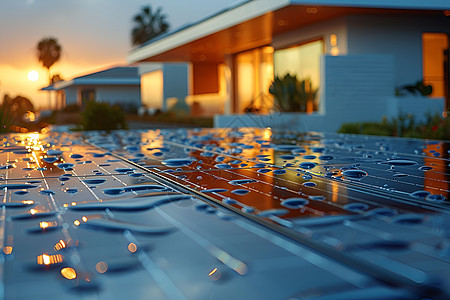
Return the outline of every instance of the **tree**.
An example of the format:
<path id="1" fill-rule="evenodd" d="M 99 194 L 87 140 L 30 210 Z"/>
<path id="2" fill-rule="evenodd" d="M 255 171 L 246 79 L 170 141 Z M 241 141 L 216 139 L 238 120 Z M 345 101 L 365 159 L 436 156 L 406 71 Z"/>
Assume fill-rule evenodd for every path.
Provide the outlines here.
<path id="1" fill-rule="evenodd" d="M 166 15 L 161 13 L 161 8 L 157 8 L 157 10 L 153 12 L 151 6 L 143 6 L 140 12 L 133 17 L 134 26 L 131 33 L 131 40 L 133 46 L 138 46 L 165 32 L 169 30 L 169 25 L 166 21 Z"/>
<path id="2" fill-rule="evenodd" d="M 36 47 L 37 57 L 39 62 L 41 62 L 44 67 L 47 68 L 49 75 L 49 84 L 52 84 L 52 78 L 50 74 L 50 67 L 55 63 L 60 60 L 62 52 L 62 48 L 57 39 L 53 37 L 45 37 L 39 41 Z"/>

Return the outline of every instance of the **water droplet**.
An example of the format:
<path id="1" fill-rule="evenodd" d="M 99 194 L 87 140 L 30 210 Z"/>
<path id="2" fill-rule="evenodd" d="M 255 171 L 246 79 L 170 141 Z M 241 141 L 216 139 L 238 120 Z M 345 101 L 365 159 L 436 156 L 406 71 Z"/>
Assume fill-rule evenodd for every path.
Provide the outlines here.
<path id="1" fill-rule="evenodd" d="M 53 195 L 56 193 L 52 190 L 46 189 L 42 190 L 39 192 L 44 195 Z"/>
<path id="2" fill-rule="evenodd" d="M 433 202 L 442 202 L 446 200 L 446 197 L 442 195 L 428 195 L 427 197 L 426 195 L 426 200 Z"/>
<path id="3" fill-rule="evenodd" d="M 62 164 L 58 164 L 57 166 L 59 169 L 66 170 L 71 170 L 75 165 L 71 163 L 60 163 Z"/>
<path id="4" fill-rule="evenodd" d="M 262 174 L 267 173 L 273 171 L 270 169 L 265 168 L 257 170 L 258 173 L 264 173 Z"/>
<path id="5" fill-rule="evenodd" d="M 48 157 L 44 157 L 42 160 L 48 163 L 52 163 L 56 162 L 59 158 L 54 156 L 50 156 Z"/>
<path id="6" fill-rule="evenodd" d="M 119 173 L 124 174 L 133 173 L 134 171 L 134 169 L 132 168 L 117 168 L 115 169 L 114 170 L 114 171 Z"/>
<path id="7" fill-rule="evenodd" d="M 299 168 L 304 169 L 311 169 L 315 167 L 316 165 L 316 163 L 310 162 L 303 162 L 299 164 Z"/>
<path id="8" fill-rule="evenodd" d="M 29 193 L 29 191 L 23 190 L 19 191 L 14 192 L 14 194 L 19 195 L 24 195 Z"/>
<path id="9" fill-rule="evenodd" d="M 4 184 L 0 185 L 0 189 L 4 189 L 5 188 L 13 190 L 18 189 L 28 189 L 35 188 L 38 186 L 31 184 L 25 184 L 13 183 L 11 184 Z"/>
<path id="10" fill-rule="evenodd" d="M 65 191 L 66 192 L 70 194 L 74 194 L 78 192 L 78 189 L 74 188 L 66 188 Z"/>
<path id="11" fill-rule="evenodd" d="M 244 195 L 249 193 L 251 191 L 244 189 L 234 189 L 236 190 L 233 190 L 230 192 L 238 195 Z"/>
<path id="12" fill-rule="evenodd" d="M 390 165 L 401 166 L 415 165 L 418 163 L 415 161 L 403 159 L 392 159 L 394 160 L 390 160 L 383 162 L 380 163 L 383 164 L 388 164 Z"/>
<path id="13" fill-rule="evenodd" d="M 409 175 L 402 173 L 395 173 L 397 174 L 393 174 L 392 177 L 397 178 L 403 177 L 407 177 Z"/>
<path id="14" fill-rule="evenodd" d="M 314 155 L 306 155 L 302 157 L 305 159 L 314 159 L 317 157 Z"/>
<path id="15" fill-rule="evenodd" d="M 363 203 L 350 203 L 343 206 L 344 209 L 349 211 L 356 212 L 364 211 L 370 208 L 369 207 L 367 204 Z"/>
<path id="16" fill-rule="evenodd" d="M 410 196 L 417 199 L 424 199 L 431 195 L 432 194 L 428 191 L 420 190 L 418 191 L 417 191 L 410 193 Z"/>
<path id="17" fill-rule="evenodd" d="M 286 160 L 291 160 L 295 159 L 295 156 L 293 155 L 280 155 L 280 158 Z"/>
<path id="18" fill-rule="evenodd" d="M 228 169 L 232 168 L 232 166 L 228 164 L 216 164 L 215 167 L 221 169 Z"/>
<path id="19" fill-rule="evenodd" d="M 110 195 L 116 195 L 121 194 L 126 192 L 139 191 L 167 191 L 168 189 L 169 188 L 159 185 L 135 185 L 133 186 L 129 186 L 117 188 L 108 188 L 103 190 L 103 193 Z"/>
<path id="20" fill-rule="evenodd" d="M 326 199 L 324 196 L 318 195 L 312 195 L 308 196 L 309 199 L 315 201 L 322 201 Z"/>
<path id="21" fill-rule="evenodd" d="M 308 181 L 310 182 L 305 182 L 304 181 L 303 186 L 308 187 L 315 187 L 317 184 L 314 182 Z"/>
<path id="22" fill-rule="evenodd" d="M 320 158 L 318 159 L 322 160 L 326 160 L 326 161 L 334 159 L 334 157 L 330 155 L 323 155 L 318 157 Z"/>
<path id="23" fill-rule="evenodd" d="M 234 185 L 243 185 L 245 184 L 257 182 L 256 180 L 252 179 L 240 179 L 236 180 L 233 180 L 229 181 L 229 184 Z"/>
<path id="24" fill-rule="evenodd" d="M 22 201 L 16 201 L 4 202 L 0 202 L 0 206 L 2 207 L 11 208 L 20 208 L 30 206 L 35 204 L 35 202 L 31 200 L 26 200 Z"/>
<path id="25" fill-rule="evenodd" d="M 36 219 L 52 217 L 56 215 L 58 213 L 56 212 L 29 212 L 31 213 L 21 214 L 12 216 L 10 217 L 14 220 L 21 220 Z"/>
<path id="26" fill-rule="evenodd" d="M 285 209 L 272 209 L 268 210 L 265 210 L 258 213 L 258 216 L 263 217 L 277 216 L 281 216 L 289 213 L 289 211 Z"/>
<path id="27" fill-rule="evenodd" d="M 200 191 L 203 193 L 219 193 L 226 192 L 229 190 L 222 188 L 212 188 L 214 189 L 208 189 Z"/>
<path id="28" fill-rule="evenodd" d="M 280 169 L 276 169 L 278 170 L 273 170 L 273 174 L 277 175 L 281 175 L 286 173 L 286 170 Z"/>
<path id="29" fill-rule="evenodd" d="M 418 169 L 422 171 L 426 171 L 433 170 L 433 167 L 429 166 L 422 166 L 418 168 Z"/>
<path id="30" fill-rule="evenodd" d="M 102 178 L 97 178 L 93 179 L 86 179 L 82 181 L 89 185 L 98 185 L 103 183 L 106 182 L 106 179 Z"/>
<path id="31" fill-rule="evenodd" d="M 194 161 L 194 159 L 190 157 L 186 158 L 179 158 L 167 159 L 161 162 L 164 165 L 168 167 L 180 167 L 187 166 L 193 163 Z"/>
<path id="32" fill-rule="evenodd" d="M 53 149 L 47 151 L 47 155 L 53 156 L 57 156 L 62 154 L 63 152 L 59 150 Z"/>
<path id="33" fill-rule="evenodd" d="M 70 158 L 77 159 L 83 158 L 83 155 L 77 154 L 72 154 L 70 157 Z"/>
<path id="34" fill-rule="evenodd" d="M 355 180 L 359 180 L 368 175 L 368 173 L 362 170 L 350 169 L 351 170 L 347 170 L 343 172 L 342 173 L 342 174 L 345 178 Z"/>
<path id="35" fill-rule="evenodd" d="M 283 200 L 281 203 L 281 205 L 289 208 L 294 209 L 302 208 L 303 206 L 308 204 L 310 202 L 306 199 L 302 198 L 290 198 Z"/>

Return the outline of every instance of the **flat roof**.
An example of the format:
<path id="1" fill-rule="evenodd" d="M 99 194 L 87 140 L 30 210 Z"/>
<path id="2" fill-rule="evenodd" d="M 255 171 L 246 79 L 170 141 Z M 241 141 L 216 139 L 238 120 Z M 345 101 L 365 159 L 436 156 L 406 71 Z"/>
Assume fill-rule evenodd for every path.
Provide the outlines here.
<path id="1" fill-rule="evenodd" d="M 341 0 L 337 1 L 329 0 L 308 1 L 300 0 L 255 0 L 245 2 L 222 10 L 197 22 L 156 38 L 131 50 L 126 58 L 130 62 L 155 61 L 223 61 L 224 55 L 270 44 L 273 35 L 289 31 L 295 28 L 348 14 L 361 13 L 428 13 L 441 14 L 450 7 L 447 0 L 422 1 L 416 0 L 411 1 L 403 0 L 392 1 L 360 0 Z M 311 10 L 312 6 L 316 10 Z M 288 18 L 288 22 L 284 21 Z"/>

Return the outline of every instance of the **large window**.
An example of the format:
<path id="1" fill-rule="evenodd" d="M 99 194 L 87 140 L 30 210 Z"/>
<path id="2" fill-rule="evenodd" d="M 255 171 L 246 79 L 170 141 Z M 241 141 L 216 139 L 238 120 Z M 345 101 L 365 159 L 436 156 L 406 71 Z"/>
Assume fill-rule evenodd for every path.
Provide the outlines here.
<path id="1" fill-rule="evenodd" d="M 294 75 L 300 80 L 307 80 L 310 82 L 313 89 L 318 89 L 320 85 L 320 59 L 324 52 L 323 40 L 317 40 L 296 46 L 278 50 L 275 50 L 274 55 L 274 74 L 278 77 L 283 77 L 287 74 Z M 317 95 L 314 104 L 314 110 L 317 110 L 319 97 Z"/>
<path id="2" fill-rule="evenodd" d="M 161 70 L 151 72 L 147 73 L 141 75 L 141 99 L 142 105 L 148 108 L 157 109 L 163 109 L 163 74 Z"/>
<path id="3" fill-rule="evenodd" d="M 448 79 L 448 50 L 449 48 L 448 35 L 444 33 L 423 33 L 422 37 L 423 49 L 423 77 L 424 83 L 432 85 L 433 91 L 430 97 L 444 97 L 449 84 Z M 445 62 L 447 59 L 447 65 Z"/>
<path id="4" fill-rule="evenodd" d="M 235 60 L 236 89 L 234 111 L 240 113 L 246 112 L 265 113 L 271 109 L 273 104 L 273 98 L 269 95 L 268 90 L 270 85 L 273 80 L 273 48 L 268 46 L 244 52 L 236 55 Z"/>

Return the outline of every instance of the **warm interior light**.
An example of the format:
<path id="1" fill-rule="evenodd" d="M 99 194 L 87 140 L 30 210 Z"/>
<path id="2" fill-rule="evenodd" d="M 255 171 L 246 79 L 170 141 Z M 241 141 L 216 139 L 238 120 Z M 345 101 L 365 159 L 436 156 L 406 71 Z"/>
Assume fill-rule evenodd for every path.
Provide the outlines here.
<path id="1" fill-rule="evenodd" d="M 33 70 L 32 70 L 28 72 L 27 76 L 28 80 L 35 82 L 36 81 L 39 79 L 39 73 L 37 71 Z"/>
<path id="2" fill-rule="evenodd" d="M 337 35 L 335 34 L 331 34 L 330 37 L 330 44 L 332 47 L 337 46 Z"/>

